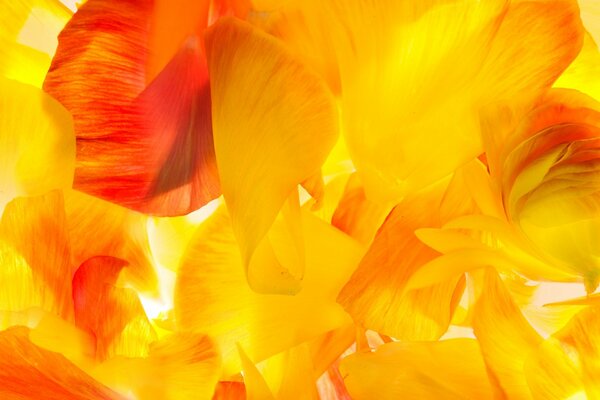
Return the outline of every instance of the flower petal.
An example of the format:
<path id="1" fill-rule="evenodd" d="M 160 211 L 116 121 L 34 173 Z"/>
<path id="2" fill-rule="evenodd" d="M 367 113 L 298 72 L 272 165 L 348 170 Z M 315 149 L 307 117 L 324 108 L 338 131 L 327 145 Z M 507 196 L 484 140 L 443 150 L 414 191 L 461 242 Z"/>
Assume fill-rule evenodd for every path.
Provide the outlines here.
<path id="1" fill-rule="evenodd" d="M 4 19 L 0 33 L 0 75 L 12 79 L 41 88 L 45 76 L 58 43 L 56 38 L 71 16 L 71 12 L 57 0 L 21 0 L 17 2 L 3 2 L 0 6 L 0 14 Z"/>
<path id="2" fill-rule="evenodd" d="M 436 210 L 440 210 L 440 202 L 445 190 L 444 185 L 440 185 L 411 198 L 407 198 L 393 209 L 381 227 L 369 249 L 359 266 L 338 296 L 338 302 L 353 316 L 354 320 L 368 329 L 402 340 L 436 340 L 447 330 L 453 312 L 464 287 L 464 279 L 458 274 L 443 280 L 435 285 L 410 291 L 406 285 L 423 266 L 440 254 L 422 243 L 414 233 L 416 229 L 440 224 L 440 218 Z"/>
<path id="3" fill-rule="evenodd" d="M 168 56 L 170 61 L 147 87 L 147 61 L 158 53 L 153 47 L 150 36 L 166 34 L 159 25 L 154 31 L 151 22 L 157 11 L 151 1 L 90 0 L 83 5 L 60 35 L 60 44 L 43 87 L 55 97 L 73 114 L 77 139 L 77 165 L 74 188 L 136 210 L 159 215 L 179 215 L 191 212 L 219 195 L 218 178 L 215 170 L 210 121 L 210 98 L 207 73 L 201 50 L 193 39 L 177 44 L 179 51 Z"/>
<path id="4" fill-rule="evenodd" d="M 82 264 L 77 270 L 73 278 L 73 297 L 75 308 L 75 320 L 78 326 L 92 334 L 96 337 L 96 358 L 100 361 L 119 355 L 130 357 L 143 357 L 148 355 L 150 343 L 157 339 L 156 335 L 145 314 L 135 290 L 115 287 L 121 270 L 126 265 L 124 261 L 110 257 L 95 257 Z"/>
<path id="5" fill-rule="evenodd" d="M 129 268 L 123 269 L 123 274 L 127 276 L 125 280 L 132 283 L 138 290 L 151 293 L 155 291 L 158 284 L 156 274 L 153 268 L 147 232 L 147 218 L 139 213 L 130 210 L 76 191 L 71 190 L 65 192 L 65 206 L 69 231 L 73 265 L 79 266 L 88 259 L 98 256 L 108 256 L 118 258 L 127 262 Z"/>
<path id="6" fill-rule="evenodd" d="M 22 327 L 15 327 L 0 333 L 0 393 L 6 398 L 22 399 L 33 398 L 59 400 L 85 400 L 116 400 L 124 398 L 91 378 L 61 355 L 38 347 L 31 342 L 28 337 L 29 329 Z"/>
<path id="7" fill-rule="evenodd" d="M 1 151 L 0 166 L 0 211 L 13 197 L 25 195 L 31 196 L 43 194 L 54 189 L 68 188 L 72 186 L 75 161 L 75 145 L 72 120 L 68 112 L 57 102 L 39 89 L 25 84 L 0 77 L 0 147 Z"/>
<path id="8" fill-rule="evenodd" d="M 373 352 L 364 352 L 352 354 L 343 360 L 340 367 L 347 388 L 353 399 L 438 399 L 479 399 L 492 398 L 492 388 L 488 379 L 477 341 L 470 339 L 454 339 L 437 342 L 420 342 L 390 343 L 382 345 Z"/>
<path id="9" fill-rule="evenodd" d="M 62 192 L 54 191 L 45 195 L 28 198 L 17 198 L 6 206 L 0 226 L 0 240 L 8 246 L 3 249 L 7 262 L 2 264 L 3 273 L 7 279 L 2 282 L 11 286 L 18 282 L 23 285 L 9 290 L 15 297 L 8 298 L 8 310 L 22 311 L 11 306 L 39 306 L 48 311 L 53 312 L 67 320 L 73 320 L 73 301 L 71 295 L 71 278 L 75 270 L 71 263 L 68 234 Z"/>
<path id="10" fill-rule="evenodd" d="M 213 105 L 212 112 L 216 155 L 224 198 L 231 215 L 234 231 L 240 245 L 245 266 L 249 266 L 256 249 L 267 233 L 283 204 L 299 184 L 317 172 L 334 144 L 338 134 L 336 105 L 324 82 L 290 54 L 280 42 L 248 24 L 232 18 L 224 18 L 208 30 L 206 40 Z M 251 281 L 251 285 L 260 283 Z"/>
<path id="11" fill-rule="evenodd" d="M 507 398 L 514 398 L 525 399 L 531 396 L 524 372 L 524 364 L 530 352 L 536 349 L 542 340 L 525 319 L 513 301 L 497 273 L 492 269 L 486 269 L 480 277 L 480 293 L 473 310 L 473 329 L 481 347 L 481 351 L 488 369 L 492 372 Z"/>
<path id="12" fill-rule="evenodd" d="M 306 247 L 306 271 L 302 290 L 296 296 L 259 294 L 250 289 L 245 278 L 242 259 L 232 229 L 230 219 L 222 207 L 202 224 L 191 242 L 180 267 L 175 292 L 175 318 L 180 329 L 206 333 L 214 337 L 223 354 L 225 378 L 235 374 L 241 370 L 236 344 L 241 345 L 247 354 L 254 362 L 258 362 L 297 344 L 349 323 L 348 317 L 335 302 L 336 294 L 356 266 L 363 250 L 348 237 L 307 213 L 303 213 L 303 235 Z"/>

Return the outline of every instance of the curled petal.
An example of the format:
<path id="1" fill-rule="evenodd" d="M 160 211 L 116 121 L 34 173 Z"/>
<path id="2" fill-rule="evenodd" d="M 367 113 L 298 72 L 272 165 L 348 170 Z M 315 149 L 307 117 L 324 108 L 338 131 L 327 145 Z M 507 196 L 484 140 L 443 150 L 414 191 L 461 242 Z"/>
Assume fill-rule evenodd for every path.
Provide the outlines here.
<path id="1" fill-rule="evenodd" d="M 212 111 L 216 155 L 224 198 L 231 215 L 233 228 L 240 245 L 244 262 L 249 269 L 247 274 L 252 275 L 250 264 L 253 256 L 286 200 L 300 183 L 317 173 L 334 144 L 338 134 L 336 105 L 324 82 L 288 52 L 282 43 L 248 24 L 232 18 L 224 18 L 208 30 L 206 40 L 213 106 Z M 261 282 L 250 279 L 250 284 L 256 288 Z M 245 153 L 240 157 L 240 148 Z"/>

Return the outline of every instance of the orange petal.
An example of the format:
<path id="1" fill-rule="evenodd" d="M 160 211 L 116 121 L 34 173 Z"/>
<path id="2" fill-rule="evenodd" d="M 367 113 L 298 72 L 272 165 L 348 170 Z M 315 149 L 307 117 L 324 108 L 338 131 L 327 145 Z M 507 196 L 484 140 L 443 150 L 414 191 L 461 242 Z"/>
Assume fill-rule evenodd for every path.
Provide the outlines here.
<path id="1" fill-rule="evenodd" d="M 488 379 L 477 341 L 472 339 L 454 339 L 437 342 L 391 343 L 382 345 L 373 352 L 355 353 L 343 359 L 340 367 L 347 389 L 353 399 L 400 399 L 481 399 L 492 398 L 492 388 Z"/>
<path id="2" fill-rule="evenodd" d="M 218 384 L 214 394 L 212 400 L 243 400 L 247 399 L 245 385 L 241 382 L 222 381 L 218 383 Z"/>
<path id="3" fill-rule="evenodd" d="M 28 337 L 29 330 L 21 326 L 0 332 L 0 391 L 4 398 L 17 399 L 23 399 L 84 400 L 107 400 L 126 399 L 94 380 L 58 353 L 45 350 L 33 344 Z"/>
<path id="4" fill-rule="evenodd" d="M 267 233 L 283 205 L 299 184 L 319 171 L 338 135 L 337 112 L 333 98 L 322 80 L 288 52 L 282 43 L 248 24 L 232 18 L 224 18 L 208 30 L 206 40 L 213 106 L 212 111 L 216 155 L 224 198 L 231 215 L 235 234 L 240 244 L 244 263 L 248 266 L 256 249 Z M 240 158 L 240 149 L 244 149 L 244 156 Z M 248 281 L 254 286 L 262 282 Z M 244 64 L 243 70 L 237 67 Z"/>
<path id="5" fill-rule="evenodd" d="M 369 200 L 366 196 L 364 188 L 357 174 L 352 174 L 348 180 L 343 194 L 331 220 L 331 224 L 343 231 L 362 243 L 367 244 L 371 243 L 377 231 L 383 222 L 387 214 L 387 209 Z"/>
<path id="6" fill-rule="evenodd" d="M 435 211 L 440 209 L 440 203 L 444 190 L 444 186 L 425 191 L 414 198 L 406 199 L 394 208 L 380 229 L 371 246 L 356 271 L 340 293 L 338 300 L 357 322 L 367 328 L 389 336 L 404 340 L 433 340 L 439 338 L 447 329 L 454 309 L 464 288 L 464 281 L 459 274 L 433 286 L 414 290 L 407 290 L 406 285 L 422 266 L 436 258 L 440 254 L 421 242 L 414 233 L 416 229 L 439 224 L 439 216 Z"/>
<path id="7" fill-rule="evenodd" d="M 45 310 L 53 312 L 67 320 L 73 319 L 73 301 L 71 295 L 71 278 L 75 270 L 71 263 L 68 234 L 62 192 L 54 191 L 42 196 L 27 198 L 17 198 L 6 206 L 0 226 L 0 239 L 7 247 L 2 250 L 7 251 L 7 261 L 3 266 L 3 273 L 12 276 L 11 280 L 2 281 L 10 285 L 20 282 L 22 291 L 12 292 L 16 296 L 8 299 L 9 310 L 18 304 L 39 305 Z"/>
<path id="8" fill-rule="evenodd" d="M 79 266 L 88 259 L 98 256 L 109 256 L 124 260 L 129 265 L 123 272 L 126 276 L 125 280 L 130 282 L 139 290 L 146 292 L 154 292 L 158 283 L 156 274 L 153 268 L 147 232 L 147 218 L 139 213 L 127 209 L 76 191 L 65 191 L 65 203 L 71 248 L 73 265 Z"/>
<path id="9" fill-rule="evenodd" d="M 236 346 L 238 342 L 253 362 L 259 362 L 286 349 L 349 323 L 348 317 L 335 302 L 335 296 L 355 267 L 363 252 L 357 244 L 334 228 L 307 213 L 303 213 L 303 236 L 306 247 L 306 269 L 301 292 L 294 296 L 258 294 L 249 288 L 244 274 L 243 263 L 233 232 L 230 219 L 222 207 L 202 224 L 190 243 L 180 267 L 175 290 L 175 317 L 180 329 L 207 333 L 214 337 L 222 351 L 224 362 L 224 376 L 228 377 L 240 371 L 241 367 Z"/>
<path id="10" fill-rule="evenodd" d="M 149 344 L 157 338 L 155 333 L 146 316 L 136 292 L 132 289 L 118 288 L 114 286 L 125 263 L 124 261 L 110 257 L 95 257 L 82 264 L 77 270 L 73 279 L 73 298 L 75 306 L 75 319 L 78 326 L 96 336 L 96 358 L 101 361 L 116 355 L 121 355 L 129 357 L 142 357 L 148 355 Z"/>

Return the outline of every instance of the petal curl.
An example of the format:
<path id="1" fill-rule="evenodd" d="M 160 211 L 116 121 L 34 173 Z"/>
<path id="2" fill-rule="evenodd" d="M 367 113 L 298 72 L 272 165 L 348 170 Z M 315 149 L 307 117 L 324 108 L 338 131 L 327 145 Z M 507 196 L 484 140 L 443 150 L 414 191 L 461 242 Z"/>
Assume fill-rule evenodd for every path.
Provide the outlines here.
<path id="1" fill-rule="evenodd" d="M 250 264 L 253 256 L 286 200 L 299 184 L 319 171 L 338 135 L 337 112 L 333 98 L 324 82 L 320 78 L 292 56 L 282 43 L 246 23 L 230 18 L 224 18 L 209 29 L 206 36 L 207 56 L 211 80 L 212 112 L 216 157 L 225 201 L 231 214 L 234 231 L 239 242 L 246 267 Z M 261 284 L 249 279 L 251 285 Z"/>

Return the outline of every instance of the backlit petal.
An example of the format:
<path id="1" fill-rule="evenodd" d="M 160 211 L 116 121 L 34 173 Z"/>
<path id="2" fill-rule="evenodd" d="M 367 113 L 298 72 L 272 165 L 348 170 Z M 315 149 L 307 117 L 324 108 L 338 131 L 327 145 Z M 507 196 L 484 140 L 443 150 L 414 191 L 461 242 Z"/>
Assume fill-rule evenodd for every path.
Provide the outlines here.
<path id="1" fill-rule="evenodd" d="M 267 233 L 283 204 L 299 184 L 317 172 L 337 139 L 337 111 L 332 97 L 323 81 L 289 53 L 282 43 L 247 24 L 232 18 L 226 18 L 216 23 L 207 33 L 207 48 L 213 106 L 212 111 L 216 155 L 224 198 L 230 212 L 236 237 L 239 241 L 245 266 L 249 265 L 256 249 Z M 251 285 L 261 285 L 250 278 Z"/>

